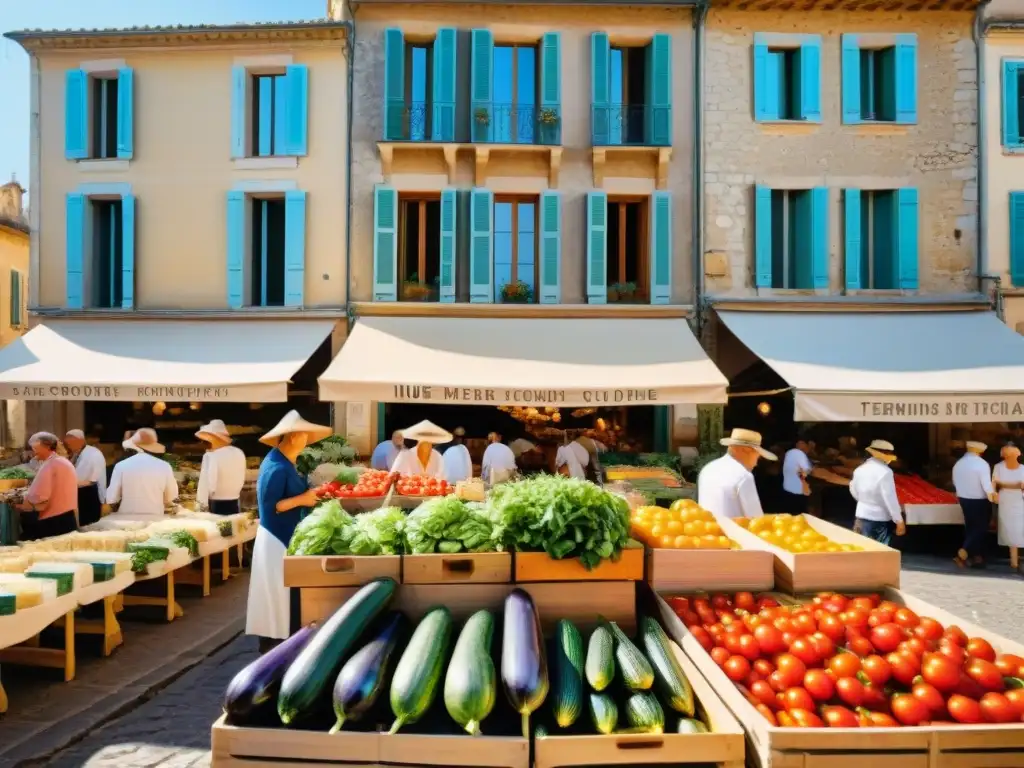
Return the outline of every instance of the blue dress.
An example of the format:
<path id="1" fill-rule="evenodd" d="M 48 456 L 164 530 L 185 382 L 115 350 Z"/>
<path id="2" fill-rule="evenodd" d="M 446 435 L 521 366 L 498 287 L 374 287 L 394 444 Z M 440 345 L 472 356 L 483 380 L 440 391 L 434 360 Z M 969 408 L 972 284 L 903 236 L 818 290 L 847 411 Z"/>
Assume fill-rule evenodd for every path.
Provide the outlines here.
<path id="1" fill-rule="evenodd" d="M 261 464 L 257 482 L 257 497 L 260 525 L 287 547 L 298 523 L 310 511 L 308 507 L 298 507 L 287 512 L 279 513 L 276 509 L 277 504 L 283 499 L 293 498 L 307 491 L 307 482 L 298 471 L 295 465 L 284 456 L 278 449 L 274 447 Z"/>

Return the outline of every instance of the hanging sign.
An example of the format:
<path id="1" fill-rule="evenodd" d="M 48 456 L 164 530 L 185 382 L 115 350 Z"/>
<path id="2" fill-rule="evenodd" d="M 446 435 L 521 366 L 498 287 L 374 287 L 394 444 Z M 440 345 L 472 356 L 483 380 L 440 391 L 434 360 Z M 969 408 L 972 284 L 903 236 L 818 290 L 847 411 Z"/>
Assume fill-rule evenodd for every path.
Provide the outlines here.
<path id="1" fill-rule="evenodd" d="M 953 423 L 996 422 L 1024 422 L 1024 394 L 939 394 L 933 395 L 856 393 L 840 394 L 796 392 L 794 420 L 820 422 Z"/>

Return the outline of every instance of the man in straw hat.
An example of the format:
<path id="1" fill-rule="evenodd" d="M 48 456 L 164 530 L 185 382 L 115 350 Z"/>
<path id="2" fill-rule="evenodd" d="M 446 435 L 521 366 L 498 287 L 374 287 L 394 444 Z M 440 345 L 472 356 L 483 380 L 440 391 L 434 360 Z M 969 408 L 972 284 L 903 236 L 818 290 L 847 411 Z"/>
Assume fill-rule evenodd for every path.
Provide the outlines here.
<path id="1" fill-rule="evenodd" d="M 429 421 L 425 420 L 409 428 L 401 430 L 407 446 L 411 443 L 412 447 L 405 448 L 397 457 L 390 471 L 405 476 L 426 476 L 439 479 L 444 477 L 444 463 L 441 454 L 432 446 L 452 442 L 453 435 Z"/>
<path id="2" fill-rule="evenodd" d="M 159 442 L 155 429 L 141 428 L 121 444 L 124 449 L 135 454 L 115 464 L 107 492 L 106 500 L 109 505 L 119 504 L 117 515 L 134 518 L 163 516 L 166 507 L 178 497 L 178 487 L 170 464 L 160 458 L 165 452 L 165 447 Z"/>
<path id="3" fill-rule="evenodd" d="M 965 454 L 955 464 L 952 471 L 952 479 L 965 522 L 965 538 L 954 560 L 959 567 L 985 567 L 983 555 L 985 540 L 991 519 L 991 504 L 996 496 L 991 480 L 991 469 L 982 456 L 987 448 L 985 443 L 974 441 L 967 441 Z"/>
<path id="4" fill-rule="evenodd" d="M 196 433 L 196 437 L 210 445 L 210 449 L 203 456 L 197 491 L 197 502 L 215 514 L 224 515 L 236 514 L 240 511 L 239 498 L 245 482 L 246 470 L 246 457 L 242 450 L 232 445 L 232 439 L 223 420 L 215 419 L 203 427 Z"/>
<path id="5" fill-rule="evenodd" d="M 254 541 L 247 608 L 246 633 L 259 637 L 261 654 L 291 635 L 292 595 L 284 584 L 283 567 L 287 547 L 300 520 L 317 502 L 316 494 L 296 468 L 297 458 L 305 447 L 332 434 L 331 428 L 306 421 L 293 409 L 270 431 L 260 438 L 260 442 L 273 447 L 261 464 L 257 484 L 259 527 Z"/>
<path id="6" fill-rule="evenodd" d="M 744 429 L 733 429 L 730 436 L 721 440 L 721 444 L 728 447 L 727 454 L 709 463 L 701 470 L 698 479 L 698 505 L 714 514 L 730 518 L 750 518 L 763 516 L 763 511 L 752 471 L 761 458 L 776 462 L 777 457 L 762 447 L 762 437 L 759 433 Z"/>
<path id="7" fill-rule="evenodd" d="M 873 440 L 866 450 L 870 457 L 853 472 L 849 488 L 851 494 L 856 501 L 854 531 L 888 546 L 894 532 L 898 536 L 904 535 L 906 530 L 897 496 L 893 471 L 889 465 L 896 459 L 894 446 L 885 440 Z"/>
<path id="8" fill-rule="evenodd" d="M 105 502 L 107 481 L 106 468 L 106 460 L 102 452 L 94 446 L 87 444 L 84 432 L 78 429 L 67 431 L 64 442 L 70 453 L 69 459 L 75 467 L 78 480 L 78 513 L 80 526 L 86 526 L 98 521 L 102 515 L 102 507 Z"/>

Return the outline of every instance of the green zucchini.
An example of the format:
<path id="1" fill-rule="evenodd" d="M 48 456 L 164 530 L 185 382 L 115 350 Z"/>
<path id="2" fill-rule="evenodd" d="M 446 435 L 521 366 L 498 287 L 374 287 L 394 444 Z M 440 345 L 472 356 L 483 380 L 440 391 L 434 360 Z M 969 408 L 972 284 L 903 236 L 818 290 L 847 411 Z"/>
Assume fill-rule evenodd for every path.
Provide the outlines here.
<path id="1" fill-rule="evenodd" d="M 595 728 L 600 734 L 611 734 L 616 728 L 618 721 L 618 709 L 612 697 L 605 693 L 592 692 L 589 696 L 589 705 L 591 717 Z"/>
<path id="2" fill-rule="evenodd" d="M 671 647 L 670 641 L 658 621 L 648 616 L 642 616 L 641 621 L 641 636 L 646 654 L 654 669 L 656 689 L 670 708 L 687 717 L 692 717 L 695 711 L 693 691 Z"/>
<path id="3" fill-rule="evenodd" d="M 612 681 L 615 675 L 614 652 L 614 640 L 611 631 L 603 625 L 599 625 L 593 632 L 589 638 L 585 666 L 586 678 L 591 688 L 595 691 L 603 691 Z"/>
<path id="4" fill-rule="evenodd" d="M 287 725 L 312 713 L 324 692 L 335 680 L 345 655 L 375 618 L 384 610 L 394 595 L 397 585 L 392 578 L 380 578 L 366 584 L 342 605 L 321 627 L 288 668 L 283 678 L 276 708 L 283 724 Z"/>
<path id="5" fill-rule="evenodd" d="M 697 719 L 685 718 L 680 718 L 676 729 L 676 733 L 683 734 L 696 734 L 709 733 L 708 727 L 702 722 Z"/>
<path id="6" fill-rule="evenodd" d="M 663 710 L 655 695 L 648 691 L 639 691 L 631 694 L 627 700 L 625 707 L 627 720 L 632 727 L 651 733 L 663 733 L 665 722 Z"/>
<path id="7" fill-rule="evenodd" d="M 402 725 L 416 722 L 425 714 L 435 699 L 451 636 L 452 620 L 449 611 L 443 607 L 437 607 L 427 613 L 416 628 L 396 668 L 390 691 L 390 704 L 396 719 L 388 733 L 395 734 Z"/>
<path id="8" fill-rule="evenodd" d="M 635 691 L 647 690 L 652 687 L 654 680 L 654 672 L 649 661 L 614 622 L 607 622 L 615 638 L 615 657 L 622 675 L 623 680 L 629 689 Z"/>
<path id="9" fill-rule="evenodd" d="M 491 655 L 491 648 L 494 626 L 494 617 L 489 611 L 480 610 L 469 618 L 459 634 L 447 671 L 444 687 L 444 702 L 450 716 L 471 735 L 480 734 L 480 723 L 492 712 L 496 699 L 496 671 Z"/>
<path id="10" fill-rule="evenodd" d="M 555 720 L 559 727 L 566 728 L 572 725 L 580 716 L 583 704 L 582 699 L 583 648 L 581 633 L 570 621 L 563 619 L 557 623 L 554 640 L 554 649 L 553 710 Z"/>

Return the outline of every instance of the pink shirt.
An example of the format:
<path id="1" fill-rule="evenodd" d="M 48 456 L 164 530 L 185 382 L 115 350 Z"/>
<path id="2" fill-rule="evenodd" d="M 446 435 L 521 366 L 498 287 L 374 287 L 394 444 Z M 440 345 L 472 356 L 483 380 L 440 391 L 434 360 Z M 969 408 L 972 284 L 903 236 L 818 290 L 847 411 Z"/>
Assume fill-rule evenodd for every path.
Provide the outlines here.
<path id="1" fill-rule="evenodd" d="M 39 520 L 46 519 L 64 513 L 77 510 L 78 496 L 78 482 L 75 467 L 68 459 L 54 454 L 41 465 L 25 497 L 26 501 L 42 508 L 39 512 Z"/>

